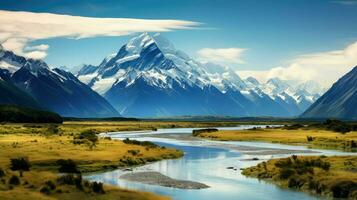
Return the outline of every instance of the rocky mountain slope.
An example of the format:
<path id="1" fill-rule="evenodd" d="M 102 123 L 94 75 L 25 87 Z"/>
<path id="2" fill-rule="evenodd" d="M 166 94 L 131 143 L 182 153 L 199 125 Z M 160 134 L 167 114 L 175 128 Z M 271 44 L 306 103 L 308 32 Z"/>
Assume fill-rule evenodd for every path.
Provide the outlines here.
<path id="1" fill-rule="evenodd" d="M 342 77 L 322 96 L 302 114 L 302 117 L 307 118 L 331 118 L 350 119 L 357 120 L 357 66 L 348 73 Z"/>

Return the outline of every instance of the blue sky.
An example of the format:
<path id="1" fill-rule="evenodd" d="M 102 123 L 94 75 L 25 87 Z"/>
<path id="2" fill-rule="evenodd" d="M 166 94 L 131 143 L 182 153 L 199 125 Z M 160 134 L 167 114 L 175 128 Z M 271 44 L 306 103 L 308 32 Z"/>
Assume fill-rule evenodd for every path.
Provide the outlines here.
<path id="1" fill-rule="evenodd" d="M 243 1 L 235 0 L 144 0 L 137 1 L 129 0 L 112 0 L 108 1 L 98 0 L 63 0 L 59 1 L 27 0 L 1 0 L 0 5 L 0 10 L 40 12 L 102 18 L 168 19 L 192 21 L 202 23 L 194 29 L 178 30 L 162 33 L 174 43 L 177 48 L 183 50 L 193 57 L 198 57 L 197 51 L 204 48 L 220 49 L 229 48 L 240 48 L 246 50 L 238 56 L 245 63 L 224 63 L 238 71 L 263 70 L 268 70 L 274 67 L 289 65 L 292 61 L 302 55 L 339 50 L 343 49 L 357 40 L 357 1 L 301 0 L 247 0 Z M 116 51 L 132 36 L 122 36 L 108 37 L 101 36 L 82 39 L 72 39 L 64 38 L 32 40 L 28 45 L 35 45 L 44 44 L 49 45 L 45 59 L 51 66 L 71 66 L 83 63 L 97 64 L 108 54 Z"/>

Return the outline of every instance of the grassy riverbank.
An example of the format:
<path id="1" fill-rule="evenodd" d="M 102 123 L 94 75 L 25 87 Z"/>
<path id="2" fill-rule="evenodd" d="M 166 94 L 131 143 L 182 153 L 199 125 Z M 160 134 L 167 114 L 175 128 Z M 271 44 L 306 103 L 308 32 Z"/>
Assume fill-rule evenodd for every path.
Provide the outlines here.
<path id="1" fill-rule="evenodd" d="M 357 132 L 355 131 L 349 132 L 344 134 L 327 130 L 311 129 L 305 129 L 289 130 L 281 128 L 270 128 L 268 129 L 257 129 L 243 130 L 227 131 L 205 132 L 201 133 L 196 136 L 209 139 L 215 140 L 228 141 L 255 141 L 277 143 L 296 145 L 306 145 L 312 148 L 335 149 L 346 151 L 357 151 Z"/>
<path id="2" fill-rule="evenodd" d="M 251 177 L 258 178 L 264 180 L 270 181 L 283 187 L 301 190 L 315 194 L 338 198 L 357 199 L 357 156 L 338 156 L 328 157 L 322 156 L 318 157 L 314 156 L 293 156 L 288 158 L 275 159 L 260 163 L 256 166 L 247 168 L 242 171 L 242 174 Z"/>
<path id="3" fill-rule="evenodd" d="M 102 122 L 90 121 L 67 121 L 62 124 L 60 128 L 67 132 L 79 131 L 81 130 L 91 128 L 89 129 L 94 129 L 100 132 L 126 131 L 149 130 L 153 130 L 163 128 L 194 128 L 192 127 L 198 128 L 203 127 L 201 128 L 210 127 L 229 127 L 247 124 L 271 124 L 271 122 L 241 122 L 219 121 L 214 121 L 210 122 L 200 121 L 199 122 L 193 121 L 106 121 Z"/>
<path id="4" fill-rule="evenodd" d="M 166 159 L 177 158 L 183 156 L 182 152 L 174 149 L 166 148 L 162 148 L 151 143 L 143 143 L 132 141 L 117 141 L 106 138 L 97 138 L 95 132 L 102 130 L 110 130 L 114 127 L 106 127 L 103 123 L 90 126 L 84 124 L 66 123 L 62 125 L 44 124 L 4 124 L 0 126 L 0 199 L 113 199 L 165 199 L 152 194 L 141 192 L 124 190 L 119 188 L 108 186 L 104 186 L 105 193 L 96 191 L 97 183 L 90 183 L 75 176 L 66 179 L 67 183 L 60 180 L 58 173 L 62 164 L 59 160 L 70 161 L 75 164 L 76 171 L 83 173 L 99 171 L 144 164 L 150 162 Z M 10 160 L 16 158 L 26 158 L 31 166 L 29 170 L 24 172 L 24 176 L 20 177 L 18 172 L 11 170 L 12 166 Z M 12 183 L 13 179 L 19 178 L 19 183 Z M 51 187 L 47 182 L 52 182 Z"/>

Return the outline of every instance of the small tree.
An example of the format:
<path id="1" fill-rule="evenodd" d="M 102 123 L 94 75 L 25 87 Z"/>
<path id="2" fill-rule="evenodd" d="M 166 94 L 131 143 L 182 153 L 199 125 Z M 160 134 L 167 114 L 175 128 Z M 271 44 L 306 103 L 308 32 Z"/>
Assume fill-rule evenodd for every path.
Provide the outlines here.
<path id="1" fill-rule="evenodd" d="M 18 158 L 10 159 L 11 164 L 10 162 L 10 169 L 14 171 L 19 171 L 20 175 L 21 178 L 23 175 L 23 171 L 29 171 L 31 166 L 29 161 L 28 158 L 22 157 L 20 158 Z"/>
<path id="2" fill-rule="evenodd" d="M 58 170 L 60 171 L 58 172 L 65 173 L 80 173 L 80 171 L 78 169 L 76 164 L 73 160 L 69 159 L 68 160 L 60 159 L 59 161 L 58 159 L 56 163 L 60 166 Z"/>

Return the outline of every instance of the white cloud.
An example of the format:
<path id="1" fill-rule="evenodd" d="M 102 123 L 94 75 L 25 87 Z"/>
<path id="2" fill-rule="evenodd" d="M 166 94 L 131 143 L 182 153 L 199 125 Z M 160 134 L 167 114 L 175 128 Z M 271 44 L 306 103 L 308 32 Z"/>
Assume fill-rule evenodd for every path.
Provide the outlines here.
<path id="1" fill-rule="evenodd" d="M 47 52 L 45 51 L 40 51 L 34 50 L 36 51 L 33 51 L 26 53 L 25 54 L 26 57 L 36 59 L 42 59 L 46 57 L 47 56 Z"/>
<path id="2" fill-rule="evenodd" d="M 250 76 L 256 77 L 259 81 L 265 81 L 270 78 L 274 77 L 278 77 L 282 79 L 300 82 L 311 80 L 315 81 L 326 87 L 329 87 L 341 77 L 357 65 L 357 42 L 347 45 L 346 49 L 325 52 L 313 53 L 315 54 L 302 55 L 288 62 L 287 66 L 283 66 L 275 67 L 265 71 L 237 71 L 238 74 L 244 78 Z"/>
<path id="3" fill-rule="evenodd" d="M 44 51 L 48 50 L 49 46 L 49 45 L 44 44 L 40 44 L 42 45 L 32 46 L 25 47 L 25 51 L 31 51 L 35 50 Z"/>
<path id="4" fill-rule="evenodd" d="M 238 64 L 244 63 L 244 62 L 241 58 L 242 54 L 246 51 L 246 49 L 238 48 L 220 48 L 216 49 L 210 48 L 202 48 L 204 49 L 200 49 L 197 53 L 199 55 L 199 59 L 202 60 L 206 61 L 215 62 L 223 64 L 229 63 Z"/>
<path id="5" fill-rule="evenodd" d="M 193 28 L 199 25 L 199 23 L 190 21 L 178 20 L 165 20 L 143 19 L 121 18 L 99 18 L 65 15 L 46 13 L 20 12 L 8 11 L 0 10 L 0 41 L 5 49 L 13 50 L 13 51 L 22 55 L 39 57 L 39 53 L 26 52 L 24 48 L 29 42 L 42 39 L 61 37 L 76 39 L 87 38 L 101 36 L 121 36 L 141 32 L 164 32 L 179 29 L 186 29 Z M 40 51 L 44 53 L 48 49 L 48 45 L 40 45 L 33 47 L 28 47 L 26 51 Z"/>

